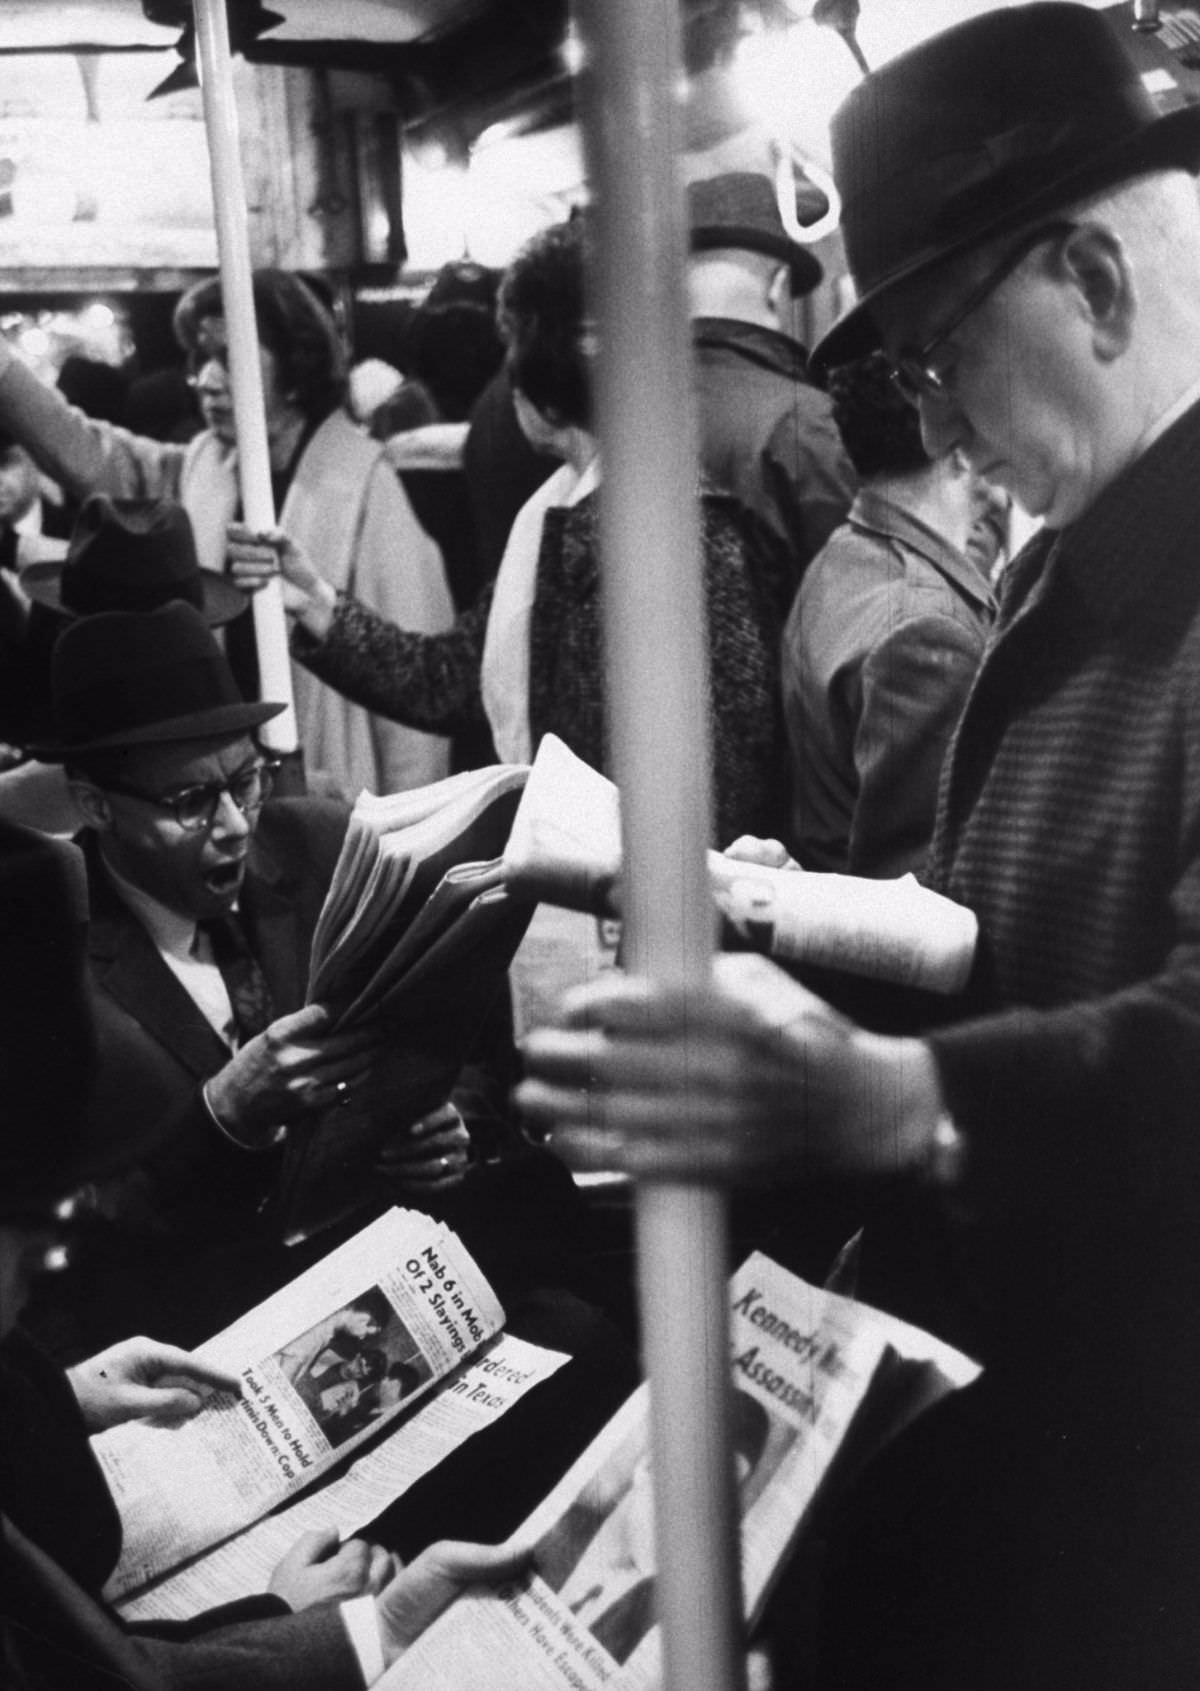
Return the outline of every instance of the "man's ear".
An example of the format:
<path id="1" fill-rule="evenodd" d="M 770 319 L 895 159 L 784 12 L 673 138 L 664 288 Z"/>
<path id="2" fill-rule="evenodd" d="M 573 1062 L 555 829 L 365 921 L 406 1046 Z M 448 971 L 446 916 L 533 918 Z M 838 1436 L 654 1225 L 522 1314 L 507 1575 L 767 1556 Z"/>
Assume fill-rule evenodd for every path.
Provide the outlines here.
<path id="1" fill-rule="evenodd" d="M 1068 236 L 1061 248 L 1061 261 L 1085 304 L 1093 329 L 1093 340 L 1098 354 L 1106 360 L 1115 359 L 1127 349 L 1132 336 L 1137 303 L 1136 287 L 1128 253 L 1119 235 L 1103 223 L 1080 223 Z"/>
<path id="2" fill-rule="evenodd" d="M 109 831 L 113 824 L 112 810 L 107 794 L 86 778 L 79 776 L 68 776 L 68 789 L 87 826 L 101 833 Z"/>

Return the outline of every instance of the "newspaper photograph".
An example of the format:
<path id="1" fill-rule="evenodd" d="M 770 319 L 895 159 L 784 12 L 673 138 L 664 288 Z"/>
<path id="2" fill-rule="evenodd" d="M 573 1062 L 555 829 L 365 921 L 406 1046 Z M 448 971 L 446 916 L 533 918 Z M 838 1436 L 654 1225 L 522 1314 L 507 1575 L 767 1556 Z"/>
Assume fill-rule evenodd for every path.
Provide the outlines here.
<path id="1" fill-rule="evenodd" d="M 406 1491 L 473 1434 L 492 1424 L 536 1385 L 549 1378 L 570 1359 L 564 1354 L 503 1333 L 448 1377 L 441 1390 L 427 1396 L 391 1433 L 365 1450 L 347 1468 L 316 1489 L 309 1490 L 184 1567 L 120 1602 L 121 1614 L 131 1622 L 184 1621 L 252 1591 L 265 1589 L 278 1563 L 305 1531 L 335 1527 L 344 1540 L 364 1530 Z"/>
<path id="2" fill-rule="evenodd" d="M 619 1684 L 623 1691 L 649 1691 L 661 1681 L 661 1656 L 654 1604 L 656 1557 L 648 1430 L 648 1387 L 631 1397 L 515 1537 L 533 1546 L 533 1572 L 523 1580 L 463 1595 L 393 1667 L 379 1685 L 389 1691 L 449 1682 L 473 1691 L 594 1691 Z M 741 1521 L 744 1614 L 754 1619 L 833 1462 L 875 1389 L 885 1390 L 892 1407 L 873 1427 L 880 1443 L 913 1412 L 895 1385 L 908 1367 L 920 1405 L 976 1377 L 976 1365 L 930 1336 L 846 1298 L 811 1287 L 757 1253 L 734 1276 L 731 1291 L 731 1444 Z"/>
<path id="3" fill-rule="evenodd" d="M 97 1435 L 92 1444 L 122 1518 L 123 1550 L 106 1592 L 110 1599 L 129 1593 L 239 1531 L 314 1480 L 452 1371 L 500 1330 L 504 1313 L 472 1259 L 454 1235 L 421 1213 L 392 1210 L 197 1352 L 240 1377 L 241 1393 L 217 1393 L 191 1421 L 168 1428 L 133 1422 Z"/>

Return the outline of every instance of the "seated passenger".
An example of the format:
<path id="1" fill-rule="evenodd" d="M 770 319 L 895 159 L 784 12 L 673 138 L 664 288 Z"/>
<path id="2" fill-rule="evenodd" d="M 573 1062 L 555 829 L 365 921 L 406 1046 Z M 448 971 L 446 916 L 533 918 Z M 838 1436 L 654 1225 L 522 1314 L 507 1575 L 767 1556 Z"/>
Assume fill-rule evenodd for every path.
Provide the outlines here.
<path id="1" fill-rule="evenodd" d="M 469 1581 L 506 1577 L 518 1569 L 521 1555 L 469 1545 L 438 1544 L 399 1573 L 389 1553 L 355 1539 L 339 1545 L 336 1532 L 306 1534 L 278 1566 L 266 1593 L 148 1633 L 123 1624 L 100 1594 L 120 1551 L 119 1517 L 86 1435 L 133 1418 L 187 1418 L 213 1389 L 236 1387 L 235 1381 L 174 1349 L 139 1339 L 120 1345 L 65 1375 L 15 1327 L 31 1283 L 62 1242 L 66 1201 L 80 1184 L 110 1174 L 154 1118 L 155 1101 L 132 1084 L 98 1102 L 95 1092 L 93 1015 L 84 969 L 82 908 L 66 847 L 0 823 L 0 1074 L 5 1102 L 0 1129 L 0 1652 L 4 1684 L 16 1691 L 91 1691 L 117 1685 L 139 1691 L 221 1686 L 222 1691 L 267 1691 L 284 1685 L 312 1691 L 356 1691 L 378 1676 Z"/>
<path id="2" fill-rule="evenodd" d="M 290 1279 L 256 1217 L 277 1173 L 282 1134 L 365 1087 L 372 1056 L 365 1034 L 330 1034 L 327 1010 L 304 1002 L 312 935 L 345 833 L 346 811 L 329 800 L 269 799 L 271 768 L 253 733 L 282 707 L 243 702 L 224 658 L 196 608 L 176 602 L 147 615 L 106 614 L 78 619 L 60 638 L 53 657 L 57 742 L 43 752 L 63 762 L 86 827 L 83 839 L 92 917 L 88 941 L 93 979 L 128 1032 L 127 1061 L 159 1077 L 169 1096 L 172 1130 L 153 1157 L 99 1194 L 113 1280 L 96 1269 L 55 1298 L 77 1332 L 63 1347 L 95 1343 L 135 1321 L 197 1342 L 263 1293 L 255 1273 Z M 416 1159 L 395 1167 L 392 1187 L 426 1196 L 463 1181 L 470 1138 L 456 1114 L 418 1142 Z"/>
<path id="3" fill-rule="evenodd" d="M 884 877 L 921 870 L 931 840 L 942 760 L 978 666 L 995 609 L 988 582 L 967 556 L 968 539 L 983 503 L 980 479 L 953 449 L 932 461 L 922 445 L 919 418 L 894 385 L 882 354 L 835 371 L 830 381 L 835 417 L 862 485 L 847 518 L 814 559 L 803 580 L 785 629 L 782 664 L 784 713 L 791 758 L 792 797 L 790 845 L 802 868 Z"/>
<path id="4" fill-rule="evenodd" d="M 502 761 L 528 761 L 544 733 L 555 732 L 583 759 L 604 771 L 608 765 L 596 486 L 599 470 L 591 413 L 592 328 L 584 300 L 583 225 L 577 221 L 548 229 L 529 242 L 507 272 L 501 287 L 500 309 L 519 418 L 531 443 L 564 463 L 519 512 L 495 584 L 445 635 L 425 636 L 384 620 L 350 594 L 339 594 L 292 536 L 253 537 L 235 530 L 233 571 L 241 587 L 256 590 L 283 565 L 286 604 L 295 621 L 292 653 L 314 673 L 373 711 L 436 732 L 457 732 L 486 719 Z M 703 555 L 707 591 L 716 838 L 723 843 L 744 832 L 760 832 L 776 813 L 782 763 L 777 682 L 777 630 L 755 587 L 755 541 L 740 526 L 738 505 L 728 496 L 706 491 L 702 499 Z"/>

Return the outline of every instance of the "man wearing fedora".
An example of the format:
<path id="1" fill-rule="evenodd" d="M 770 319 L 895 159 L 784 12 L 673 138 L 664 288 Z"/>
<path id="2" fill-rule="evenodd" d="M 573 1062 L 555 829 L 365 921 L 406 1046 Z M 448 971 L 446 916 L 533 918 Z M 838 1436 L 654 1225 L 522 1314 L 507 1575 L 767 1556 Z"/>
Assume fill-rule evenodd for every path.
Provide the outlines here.
<path id="1" fill-rule="evenodd" d="M 871 1035 L 741 958 L 713 992 L 683 997 L 636 984 L 599 988 L 570 1008 L 566 1028 L 530 1040 L 526 1108 L 560 1126 L 560 1147 L 617 1166 L 635 1137 L 640 1158 L 690 1164 L 704 1141 L 874 1191 L 887 1181 L 903 1208 L 933 1199 L 944 1228 L 925 1237 L 941 1288 L 960 1304 L 955 1333 L 985 1364 L 980 1380 L 926 1416 L 865 1476 L 831 1566 L 824 1685 L 983 1688 L 1186 1686 L 1200 1661 L 1200 1467 L 1196 1460 L 1200 1045 L 1200 374 L 1200 109 L 1160 113 L 1107 18 L 1080 4 L 1041 4 L 995 10 L 933 38 L 866 77 L 834 117 L 834 162 L 858 303 L 816 350 L 819 363 L 845 361 L 880 345 L 918 409 L 928 451 L 957 450 L 1046 525 L 1005 573 L 996 627 L 946 760 L 928 879 L 980 917 L 977 966 L 956 1020 L 911 1039 Z"/>
<path id="2" fill-rule="evenodd" d="M 156 1096 L 128 1073 L 115 1088 L 95 1069 L 95 1049 L 112 1031 L 85 975 L 85 900 L 70 846 L 0 822 L 0 1205 L 0 1680 L 13 1691 L 94 1691 L 117 1685 L 133 1691 L 219 1686 L 224 1691 L 265 1691 L 277 1687 L 356 1691 L 379 1675 L 470 1579 L 503 1577 L 516 1569 L 521 1556 L 476 1545 L 441 1543 L 398 1573 L 389 1554 L 356 1538 L 339 1545 L 336 1532 L 306 1534 L 276 1568 L 267 1591 L 181 1624 L 142 1630 L 123 1625 L 100 1595 L 120 1549 L 120 1521 L 87 1435 L 130 1419 L 183 1420 L 214 1390 L 236 1390 L 237 1381 L 177 1349 L 139 1338 L 123 1343 L 64 1374 L 17 1328 L 22 1306 L 45 1265 L 70 1247 L 72 1195 L 81 1184 L 109 1175 L 164 1130 Z"/>
<path id="3" fill-rule="evenodd" d="M 825 395 L 809 377 L 807 349 L 786 331 L 780 303 L 786 286 L 794 299 L 810 293 L 822 279 L 822 267 L 809 250 L 785 233 L 772 183 L 764 174 L 733 172 L 690 183 L 687 193 L 691 251 L 687 271 L 702 465 L 717 486 L 735 498 L 756 524 L 771 558 L 768 586 L 777 618 L 784 619 L 806 565 L 844 518 L 857 484 Z"/>
<path id="4" fill-rule="evenodd" d="M 140 1065 L 161 1076 L 170 1093 L 173 1130 L 156 1154 L 100 1198 L 110 1220 L 89 1269 L 56 1285 L 43 1330 L 64 1351 L 95 1343 L 135 1323 L 195 1343 L 295 1269 L 256 1228 L 256 1216 L 277 1172 L 276 1146 L 284 1131 L 347 1097 L 365 1080 L 371 1056 L 362 1035 L 331 1034 L 324 1009 L 304 1003 L 311 939 L 345 833 L 345 807 L 316 799 L 269 800 L 271 768 L 253 733 L 283 707 L 244 701 L 198 607 L 176 600 L 151 613 L 102 613 L 73 621 L 55 646 L 53 684 L 57 739 L 41 753 L 62 763 L 86 828 L 83 840 L 90 899 L 89 955 L 95 983 L 123 1020 Z M 463 1178 L 468 1135 L 456 1117 L 417 1146 L 435 1184 Z"/>

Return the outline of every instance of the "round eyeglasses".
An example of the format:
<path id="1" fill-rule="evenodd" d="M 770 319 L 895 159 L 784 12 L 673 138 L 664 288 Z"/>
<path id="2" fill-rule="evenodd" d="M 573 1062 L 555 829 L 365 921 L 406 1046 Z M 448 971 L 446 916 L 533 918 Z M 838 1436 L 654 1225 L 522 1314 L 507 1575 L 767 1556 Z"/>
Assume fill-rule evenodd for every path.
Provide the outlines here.
<path id="1" fill-rule="evenodd" d="M 227 793 L 244 817 L 256 812 L 270 795 L 279 762 L 263 760 L 231 777 L 228 781 L 197 784 L 166 794 L 157 794 L 131 784 L 107 779 L 103 784 L 105 790 L 136 798 L 173 812 L 178 825 L 186 831 L 197 832 L 212 826 L 222 798 Z"/>
<path id="2" fill-rule="evenodd" d="M 981 281 L 967 296 L 952 316 L 921 347 L 900 349 L 889 361 L 892 379 L 907 400 L 916 406 L 922 398 L 945 398 L 949 390 L 949 371 L 937 367 L 933 355 L 1018 267 L 1025 258 L 1043 243 L 1070 233 L 1076 227 L 1071 221 L 1059 220 L 1027 232 L 1017 244 Z"/>

